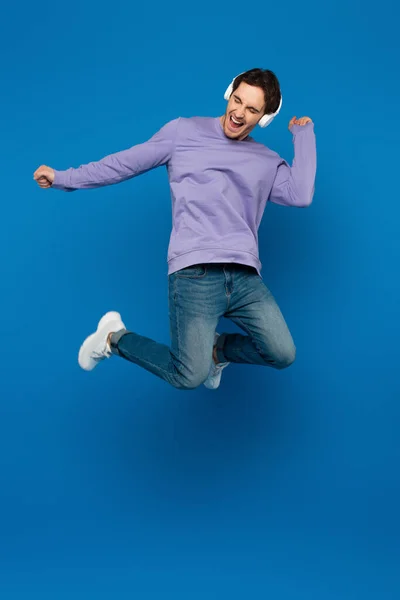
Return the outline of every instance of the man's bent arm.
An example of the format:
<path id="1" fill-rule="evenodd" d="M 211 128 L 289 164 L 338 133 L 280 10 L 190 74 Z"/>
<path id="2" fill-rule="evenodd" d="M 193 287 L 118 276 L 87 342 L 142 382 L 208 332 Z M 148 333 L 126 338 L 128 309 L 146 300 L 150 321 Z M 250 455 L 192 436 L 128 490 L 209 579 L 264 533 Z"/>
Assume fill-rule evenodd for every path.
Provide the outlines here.
<path id="1" fill-rule="evenodd" d="M 272 189 L 268 200 L 274 203 L 287 206 L 302 207 L 306 207 L 310 205 L 312 201 L 315 189 L 316 163 L 316 143 L 314 131 L 314 123 L 310 122 L 305 125 L 293 125 L 291 131 L 293 135 L 294 151 L 294 158 L 291 168 L 285 160 L 279 165 Z"/>
<path id="2" fill-rule="evenodd" d="M 171 157 L 173 152 L 179 119 L 175 119 L 162 127 L 154 136 L 144 143 L 136 145 L 128 149 L 109 155 L 98 161 L 89 163 L 76 168 L 72 168 L 62 171 L 54 169 L 55 175 L 54 181 L 51 187 L 65 191 L 72 191 L 80 189 L 90 189 L 120 183 L 159 166 L 166 164 Z"/>

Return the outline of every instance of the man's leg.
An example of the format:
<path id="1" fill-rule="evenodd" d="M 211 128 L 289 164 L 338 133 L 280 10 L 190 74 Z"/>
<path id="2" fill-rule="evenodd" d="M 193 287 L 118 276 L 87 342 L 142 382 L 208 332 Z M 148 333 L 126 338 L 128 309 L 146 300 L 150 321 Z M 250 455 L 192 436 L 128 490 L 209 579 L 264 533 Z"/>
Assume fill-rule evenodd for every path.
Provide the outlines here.
<path id="1" fill-rule="evenodd" d="M 208 375 L 211 363 L 215 329 L 222 313 L 218 293 L 207 275 L 206 265 L 195 265 L 168 276 L 171 347 L 164 345 L 141 335 L 125 330 L 111 334 L 110 340 L 112 352 L 146 369 L 179 389 L 194 389 L 203 383 Z"/>
<path id="2" fill-rule="evenodd" d="M 229 307 L 224 316 L 230 319 L 248 334 L 220 334 L 215 352 L 219 362 L 247 363 L 268 366 L 277 369 L 282 369 L 291 365 L 295 361 L 296 349 L 292 337 L 282 314 L 272 294 L 255 271 L 243 269 L 231 271 L 231 291 Z"/>

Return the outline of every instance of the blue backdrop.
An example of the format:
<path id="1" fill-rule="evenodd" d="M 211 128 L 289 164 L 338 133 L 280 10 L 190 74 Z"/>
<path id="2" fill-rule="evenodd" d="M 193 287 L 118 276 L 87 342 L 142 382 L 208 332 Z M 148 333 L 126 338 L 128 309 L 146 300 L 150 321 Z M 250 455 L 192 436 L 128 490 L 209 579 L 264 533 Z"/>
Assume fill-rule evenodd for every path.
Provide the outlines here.
<path id="1" fill-rule="evenodd" d="M 396 17 L 388 4 L 285 2 L 281 7 L 203 2 L 199 5 L 72 2 L 66 4 L 16 5 L 3 12 L 0 41 L 2 61 L 1 92 L 1 312 L 2 318 L 0 452 L 0 596 L 6 600 L 34 598 L 63 600 L 73 598 L 141 599 L 270 598 L 276 600 L 398 598 L 400 593 L 399 367 L 399 197 L 395 184 L 399 130 L 397 110 L 399 50 Z M 169 344 L 166 255 L 171 226 L 171 208 L 166 170 L 162 168 L 116 186 L 70 194 L 38 188 L 31 175 L 41 163 L 60 169 L 87 163 L 150 138 L 166 121 L 181 116 L 217 116 L 225 112 L 224 90 L 237 73 L 257 66 L 275 70 L 283 91 L 283 109 L 271 126 L 253 134 L 291 162 L 294 148 L 287 126 L 291 116 L 310 116 L 316 123 L 318 166 L 314 203 L 308 210 L 268 205 L 260 231 L 263 277 L 279 302 L 299 350 L 295 364 L 283 372 L 235 364 L 224 375 L 220 390 L 177 391 L 144 370 L 114 358 L 89 375 L 78 368 L 76 352 L 106 310 L 119 310 L 130 329 Z M 238 331 L 234 325 L 222 319 L 219 330 Z"/>

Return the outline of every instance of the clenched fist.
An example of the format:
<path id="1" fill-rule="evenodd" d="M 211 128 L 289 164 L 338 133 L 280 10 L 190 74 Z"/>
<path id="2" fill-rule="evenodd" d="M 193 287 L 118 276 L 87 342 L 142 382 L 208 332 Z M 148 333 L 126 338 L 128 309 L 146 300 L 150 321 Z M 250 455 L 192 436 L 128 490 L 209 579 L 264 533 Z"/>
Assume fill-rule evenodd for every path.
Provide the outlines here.
<path id="1" fill-rule="evenodd" d="M 54 180 L 55 174 L 52 168 L 45 165 L 42 165 L 35 171 L 33 177 L 41 188 L 50 188 Z"/>
<path id="2" fill-rule="evenodd" d="M 302 117 L 299 119 L 295 118 L 297 117 L 295 116 L 290 120 L 288 128 L 289 130 L 289 132 L 294 124 L 302 126 L 310 122 L 312 122 L 311 118 L 307 117 Z"/>

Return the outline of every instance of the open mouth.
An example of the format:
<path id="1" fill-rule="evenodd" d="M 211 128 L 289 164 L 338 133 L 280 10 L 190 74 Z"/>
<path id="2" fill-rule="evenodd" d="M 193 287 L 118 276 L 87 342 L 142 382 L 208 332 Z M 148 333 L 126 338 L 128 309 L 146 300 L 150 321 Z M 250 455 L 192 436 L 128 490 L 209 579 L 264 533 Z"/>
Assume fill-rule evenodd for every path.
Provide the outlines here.
<path id="1" fill-rule="evenodd" d="M 240 129 L 243 125 L 243 122 L 239 121 L 236 119 L 231 115 L 230 116 L 229 121 L 231 128 L 236 130 Z"/>

